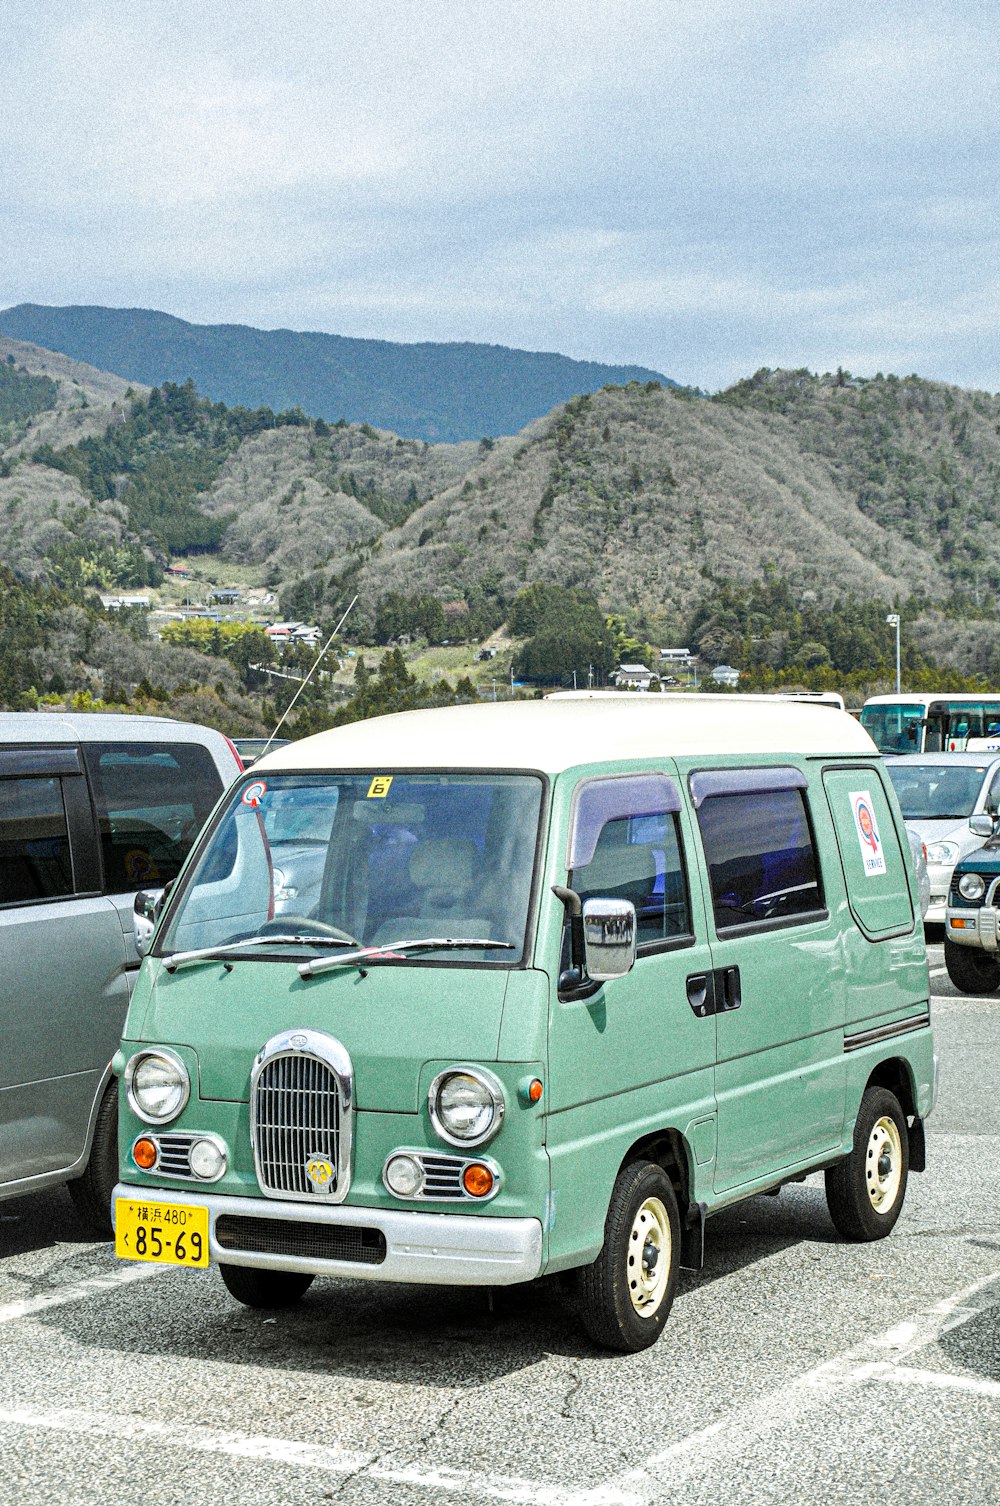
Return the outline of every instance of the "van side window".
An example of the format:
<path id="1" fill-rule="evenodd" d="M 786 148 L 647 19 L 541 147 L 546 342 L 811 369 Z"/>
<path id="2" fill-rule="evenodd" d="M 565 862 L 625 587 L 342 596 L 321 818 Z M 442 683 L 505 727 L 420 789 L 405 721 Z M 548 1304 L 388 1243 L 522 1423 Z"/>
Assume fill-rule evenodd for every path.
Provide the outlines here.
<path id="1" fill-rule="evenodd" d="M 705 799 L 699 808 L 698 818 L 709 871 L 716 927 L 718 931 L 755 922 L 798 916 L 822 909 L 817 862 L 803 794 L 799 788 L 716 795 Z"/>
<path id="2" fill-rule="evenodd" d="M 59 898 L 74 893 L 67 824 L 60 779 L 56 778 L 31 777 L 0 780 L 0 904 Z"/>
<path id="3" fill-rule="evenodd" d="M 195 838 L 222 791 L 222 781 L 209 752 L 199 744 L 135 743 L 85 743 L 83 751 L 97 807 L 106 893 L 119 893 L 165 882 L 175 878 Z"/>
<path id="4" fill-rule="evenodd" d="M 665 813 L 623 817 L 606 822 L 602 827 L 590 862 L 570 874 L 570 885 L 584 900 L 593 897 L 628 899 L 636 908 L 638 948 L 691 934 L 690 912 L 676 813 Z"/>

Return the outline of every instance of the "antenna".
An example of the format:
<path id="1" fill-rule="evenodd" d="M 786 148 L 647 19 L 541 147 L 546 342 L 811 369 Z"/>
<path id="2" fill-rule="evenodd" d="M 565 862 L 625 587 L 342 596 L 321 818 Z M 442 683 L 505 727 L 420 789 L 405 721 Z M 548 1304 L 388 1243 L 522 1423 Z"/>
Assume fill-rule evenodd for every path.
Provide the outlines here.
<path id="1" fill-rule="evenodd" d="M 357 593 L 347 608 L 305 677 L 295 693 L 271 734 L 260 757 L 265 755 L 280 729 L 326 653 L 358 600 Z"/>

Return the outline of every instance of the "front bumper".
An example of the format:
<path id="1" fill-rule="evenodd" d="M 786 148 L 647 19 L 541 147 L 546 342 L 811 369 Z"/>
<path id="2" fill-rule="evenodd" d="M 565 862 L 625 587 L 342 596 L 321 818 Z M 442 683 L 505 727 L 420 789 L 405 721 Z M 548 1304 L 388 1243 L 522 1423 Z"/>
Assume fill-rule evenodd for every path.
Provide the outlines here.
<path id="1" fill-rule="evenodd" d="M 930 894 L 927 911 L 923 918 L 925 924 L 945 924 L 947 902 L 954 864 L 940 865 L 928 863 L 927 868 Z"/>
<path id="2" fill-rule="evenodd" d="M 953 943 L 967 947 L 983 949 L 995 956 L 1000 950 L 1000 909 L 990 903 L 976 908 L 962 909 L 950 905 L 947 913 L 946 936 Z"/>
<path id="3" fill-rule="evenodd" d="M 113 1193 L 113 1206 L 119 1197 L 172 1206 L 208 1208 L 209 1214 L 209 1247 L 211 1260 L 231 1265 L 367 1280 L 449 1285 L 504 1286 L 532 1280 L 540 1274 L 542 1259 L 542 1225 L 535 1219 L 352 1207 L 344 1205 L 321 1207 L 294 1202 L 142 1188 L 119 1183 Z M 239 1219 L 253 1220 L 259 1245 L 261 1221 L 275 1221 L 275 1246 L 283 1243 L 277 1225 L 297 1224 L 304 1231 L 377 1231 L 385 1240 L 384 1256 L 375 1263 L 266 1250 L 245 1250 L 233 1245 L 230 1231 L 223 1246 L 217 1238 L 217 1223 L 225 1215 L 231 1230 L 239 1228 Z"/>

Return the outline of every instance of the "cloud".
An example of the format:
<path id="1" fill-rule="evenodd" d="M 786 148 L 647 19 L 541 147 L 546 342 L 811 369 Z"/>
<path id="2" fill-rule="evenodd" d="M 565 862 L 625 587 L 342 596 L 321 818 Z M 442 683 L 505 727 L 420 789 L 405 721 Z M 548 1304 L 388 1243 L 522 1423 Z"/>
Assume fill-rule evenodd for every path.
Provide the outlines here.
<path id="1" fill-rule="evenodd" d="M 255 322 L 408 339 L 485 339 L 651 365 L 709 387 L 766 364 L 849 364 L 836 350 L 869 353 L 874 371 L 912 354 L 927 375 L 997 387 L 992 350 L 1000 71 L 989 10 L 972 0 L 953 0 L 946 10 L 915 0 L 821 8 L 805 0 L 515 0 L 500 8 L 456 0 L 301 0 L 286 8 L 264 0 L 176 0 L 168 7 L 39 0 L 28 11 L 0 5 L 5 124 L 0 139 L 0 301 L 144 303 L 201 320 Z"/>

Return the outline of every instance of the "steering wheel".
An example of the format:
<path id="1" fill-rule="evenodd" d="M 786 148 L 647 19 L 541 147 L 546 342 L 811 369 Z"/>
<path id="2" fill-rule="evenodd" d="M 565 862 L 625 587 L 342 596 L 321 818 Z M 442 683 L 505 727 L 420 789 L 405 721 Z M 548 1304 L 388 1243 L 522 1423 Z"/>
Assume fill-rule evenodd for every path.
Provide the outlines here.
<path id="1" fill-rule="evenodd" d="M 265 922 L 259 929 L 260 935 L 277 934 L 287 931 L 300 931 L 328 937 L 356 946 L 362 945 L 356 938 L 334 926 L 310 917 L 287 913 L 284 913 Z"/>

